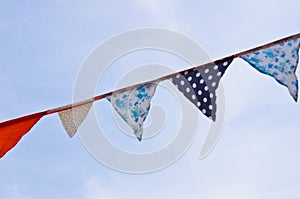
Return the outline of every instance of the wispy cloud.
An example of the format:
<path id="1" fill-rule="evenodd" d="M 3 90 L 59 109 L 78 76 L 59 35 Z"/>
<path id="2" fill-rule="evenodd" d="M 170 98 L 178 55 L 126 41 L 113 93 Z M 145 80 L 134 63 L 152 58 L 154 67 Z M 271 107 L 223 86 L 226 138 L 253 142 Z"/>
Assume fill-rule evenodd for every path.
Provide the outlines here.
<path id="1" fill-rule="evenodd" d="M 156 21 L 154 23 L 160 26 L 161 26 L 179 31 L 182 31 L 186 32 L 192 30 L 192 28 L 188 22 L 182 20 L 184 19 L 180 17 L 181 10 L 180 12 L 180 6 L 182 3 L 181 1 L 177 1 L 175 4 L 174 1 L 168 0 L 164 1 L 154 0 L 135 0 L 134 5 L 139 9 L 146 12 L 148 16 L 152 17 L 152 22 Z"/>
<path id="2" fill-rule="evenodd" d="M 104 182 L 102 182 L 98 179 L 95 177 L 91 177 L 84 182 L 84 189 L 82 196 L 83 194 L 84 198 L 91 199 L 97 199 L 101 198 L 106 199 L 116 199 L 120 197 L 116 197 L 123 191 L 118 191 L 112 192 L 112 189 L 107 189 L 103 188 L 106 187 Z M 122 196 L 122 193 L 121 194 Z"/>
<path id="3" fill-rule="evenodd" d="M 5 199 L 33 199 L 33 197 L 28 193 L 23 188 L 16 184 L 12 185 L 6 186 L 1 187 L 0 192 L 0 198 Z"/>

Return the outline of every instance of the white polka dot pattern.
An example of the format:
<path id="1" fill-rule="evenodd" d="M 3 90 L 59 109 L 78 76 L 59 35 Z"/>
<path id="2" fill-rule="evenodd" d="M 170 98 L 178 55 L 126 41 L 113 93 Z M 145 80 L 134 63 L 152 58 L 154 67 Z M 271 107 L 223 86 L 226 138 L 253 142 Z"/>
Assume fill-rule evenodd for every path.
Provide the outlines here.
<path id="1" fill-rule="evenodd" d="M 206 65 L 205 67 L 200 67 L 197 69 L 191 69 L 177 74 L 170 78 L 172 82 L 184 95 L 187 98 L 205 115 L 209 118 L 215 121 L 216 117 L 216 96 L 215 92 L 218 86 L 220 80 L 228 66 L 230 65 L 234 58 L 231 57 L 224 60 L 216 61 L 215 64 Z"/>

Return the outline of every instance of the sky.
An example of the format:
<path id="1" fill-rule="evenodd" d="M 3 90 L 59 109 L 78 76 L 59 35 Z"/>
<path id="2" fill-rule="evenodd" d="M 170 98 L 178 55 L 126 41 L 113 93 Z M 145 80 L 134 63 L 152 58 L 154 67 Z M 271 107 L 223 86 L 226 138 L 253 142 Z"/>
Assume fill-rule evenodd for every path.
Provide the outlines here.
<path id="1" fill-rule="evenodd" d="M 161 170 L 144 174 L 133 174 L 116 171 L 102 164 L 89 154 L 77 134 L 71 140 L 65 132 L 57 115 L 50 115 L 41 119 L 37 125 L 9 152 L 0 161 L 0 198 L 7 199 L 64 198 L 110 199 L 145 198 L 195 198 L 232 199 L 247 198 L 268 199 L 291 198 L 299 196 L 300 175 L 299 166 L 300 136 L 299 132 L 300 104 L 294 102 L 285 88 L 270 78 L 257 72 L 242 60 L 235 59 L 222 79 L 226 96 L 226 115 L 222 135 L 213 151 L 203 161 L 198 158 L 209 122 L 203 116 L 198 120 L 202 126 L 193 143 L 183 156 L 171 165 Z M 295 0 L 275 1 L 248 0 L 242 1 L 224 1 L 140 0 L 112 2 L 88 0 L 68 1 L 33 1 L 27 0 L 21 1 L 0 1 L 0 72 L 0 121 L 6 120 L 71 103 L 75 80 L 83 62 L 94 48 L 116 34 L 134 29 L 146 27 L 156 27 L 176 31 L 185 35 L 202 46 L 212 60 L 236 53 L 299 32 L 298 22 L 300 2 Z M 112 66 L 116 72 L 121 64 L 133 67 L 143 64 L 154 63 L 171 66 L 176 70 L 188 67 L 187 63 L 163 52 L 148 51 L 140 54 L 125 56 Z M 151 146 L 151 139 L 141 143 L 128 146 L 127 139 L 117 131 L 113 137 L 131 150 L 140 150 L 157 149 L 170 141 L 163 137 L 163 143 L 155 141 Z M 108 71 L 105 86 L 97 89 L 99 93 L 111 89 L 118 79 Z M 157 103 L 168 104 L 168 98 L 158 94 L 154 98 Z M 97 114 L 101 115 L 100 106 L 109 106 L 101 100 Z M 106 120 L 108 127 L 115 126 L 114 120 Z M 173 134 L 166 136 L 172 138 Z"/>

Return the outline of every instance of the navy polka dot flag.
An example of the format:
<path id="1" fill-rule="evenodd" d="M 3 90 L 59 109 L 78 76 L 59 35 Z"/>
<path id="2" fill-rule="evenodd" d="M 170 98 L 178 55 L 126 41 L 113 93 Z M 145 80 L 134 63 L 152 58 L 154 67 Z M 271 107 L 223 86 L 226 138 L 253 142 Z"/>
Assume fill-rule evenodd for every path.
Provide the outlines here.
<path id="1" fill-rule="evenodd" d="M 216 120 L 216 89 L 218 88 L 219 82 L 221 78 L 232 61 L 233 61 L 234 57 L 230 57 L 222 60 L 217 61 L 213 64 L 209 64 L 202 67 L 195 68 L 181 72 L 175 75 L 171 79 L 172 83 L 182 92 L 184 96 L 188 99 L 206 116 L 214 121 Z"/>

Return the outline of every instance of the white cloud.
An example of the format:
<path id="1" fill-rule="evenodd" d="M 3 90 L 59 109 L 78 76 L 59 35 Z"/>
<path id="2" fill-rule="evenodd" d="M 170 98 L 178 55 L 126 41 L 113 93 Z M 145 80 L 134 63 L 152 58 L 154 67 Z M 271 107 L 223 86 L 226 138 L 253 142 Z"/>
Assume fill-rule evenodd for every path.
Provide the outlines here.
<path id="1" fill-rule="evenodd" d="M 111 192 L 110 189 L 105 189 L 105 184 L 95 177 L 91 177 L 85 181 L 83 194 L 84 196 L 84 198 L 91 199 L 100 199 L 98 198 L 105 199 L 116 199 L 119 197 L 116 197 L 115 193 L 119 191 L 115 190 L 117 191 L 114 193 Z"/>
<path id="2" fill-rule="evenodd" d="M 0 198 L 5 199 L 32 199 L 34 198 L 23 189 L 25 188 L 21 188 L 21 186 L 14 184 L 15 185 L 11 185 L 2 187 L 2 189 L 4 189 L 2 193 L 0 191 Z"/>
<path id="3" fill-rule="evenodd" d="M 174 1 L 167 0 L 163 1 L 155 0 L 137 0 L 135 1 L 134 2 L 138 9 L 141 9 L 147 13 L 151 18 L 155 20 L 155 24 L 157 24 L 161 26 L 164 26 L 164 28 L 170 28 L 179 31 L 188 31 L 192 29 L 192 28 L 189 23 L 183 21 L 183 17 L 180 16 L 181 11 L 179 11 L 181 3 L 179 0 L 175 4 Z"/>

